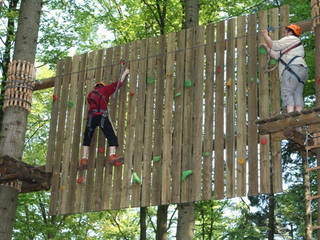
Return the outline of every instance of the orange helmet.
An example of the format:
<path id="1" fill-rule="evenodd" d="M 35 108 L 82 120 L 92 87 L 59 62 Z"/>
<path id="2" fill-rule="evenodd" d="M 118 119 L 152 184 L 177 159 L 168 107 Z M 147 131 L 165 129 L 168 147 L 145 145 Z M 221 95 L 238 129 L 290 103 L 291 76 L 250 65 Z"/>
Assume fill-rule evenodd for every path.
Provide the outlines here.
<path id="1" fill-rule="evenodd" d="M 289 29 L 293 31 L 296 36 L 300 36 L 301 32 L 301 27 L 299 25 L 295 24 L 291 24 L 287 26 L 286 29 Z"/>
<path id="2" fill-rule="evenodd" d="M 104 82 L 100 81 L 101 82 L 97 82 L 95 85 L 96 88 L 98 85 L 106 86 L 106 84 Z"/>

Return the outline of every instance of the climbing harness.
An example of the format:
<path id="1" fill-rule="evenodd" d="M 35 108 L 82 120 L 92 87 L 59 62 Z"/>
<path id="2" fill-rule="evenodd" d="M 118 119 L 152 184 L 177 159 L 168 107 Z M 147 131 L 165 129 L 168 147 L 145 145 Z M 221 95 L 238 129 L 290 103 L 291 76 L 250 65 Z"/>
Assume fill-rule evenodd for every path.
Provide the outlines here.
<path id="1" fill-rule="evenodd" d="M 92 93 L 90 100 L 89 98 L 89 103 L 93 103 L 92 102 L 97 106 L 97 109 L 94 109 L 89 112 L 88 122 L 88 126 L 92 131 L 92 124 L 93 114 L 96 113 L 102 113 L 101 124 L 102 125 L 100 125 L 102 129 L 104 128 L 104 124 L 107 116 L 108 116 L 108 111 L 107 106 L 105 110 L 101 110 L 100 107 L 101 100 L 103 100 L 107 102 L 106 97 L 98 92 L 97 90 L 93 90 Z M 99 96 L 99 99 L 98 104 L 95 100 L 96 96 Z"/>
<path id="2" fill-rule="evenodd" d="M 283 61 L 282 56 L 287 53 L 291 50 L 297 47 L 302 45 L 302 43 L 300 40 L 299 42 L 291 46 L 284 51 L 282 52 L 280 52 L 280 56 L 278 61 L 282 63 L 285 67 L 285 70 L 288 70 L 300 83 L 304 84 L 304 83 L 298 75 L 294 72 L 290 66 L 291 63 L 297 58 L 303 56 L 295 56 L 287 63 Z"/>

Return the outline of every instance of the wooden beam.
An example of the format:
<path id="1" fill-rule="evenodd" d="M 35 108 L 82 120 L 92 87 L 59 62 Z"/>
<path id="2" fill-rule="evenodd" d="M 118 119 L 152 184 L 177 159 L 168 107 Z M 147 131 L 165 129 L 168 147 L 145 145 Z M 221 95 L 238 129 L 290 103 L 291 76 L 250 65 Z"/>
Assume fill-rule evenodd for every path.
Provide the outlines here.
<path id="1" fill-rule="evenodd" d="M 57 77 L 52 77 L 48 78 L 39 80 L 36 80 L 35 86 L 33 90 L 35 91 L 49 88 L 54 87 L 55 78 Z"/>
<path id="2" fill-rule="evenodd" d="M 261 135 L 266 134 L 267 134 L 284 131 L 282 130 L 289 127 L 293 128 L 307 126 L 320 123 L 320 112 L 319 114 L 320 108 L 318 107 L 317 107 L 310 110 L 303 111 L 300 113 L 295 112 L 293 113 L 286 114 L 282 114 L 269 118 L 255 121 L 258 125 L 259 132 Z"/>

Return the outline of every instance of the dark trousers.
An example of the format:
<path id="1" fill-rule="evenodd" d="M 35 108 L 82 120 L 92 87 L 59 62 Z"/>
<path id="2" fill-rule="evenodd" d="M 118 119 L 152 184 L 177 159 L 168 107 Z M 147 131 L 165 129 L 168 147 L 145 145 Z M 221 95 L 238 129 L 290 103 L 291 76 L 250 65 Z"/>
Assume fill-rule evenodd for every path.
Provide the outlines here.
<path id="1" fill-rule="evenodd" d="M 100 127 L 104 134 L 105 138 L 107 138 L 109 146 L 118 146 L 118 139 L 115 133 L 111 123 L 107 115 L 105 118 L 103 126 L 101 126 L 102 115 L 93 115 L 95 116 L 92 116 L 91 124 L 88 118 L 85 131 L 84 136 L 83 146 L 90 146 L 91 140 L 94 133 L 94 131 L 96 127 Z M 90 124 L 91 126 L 88 125 Z"/>

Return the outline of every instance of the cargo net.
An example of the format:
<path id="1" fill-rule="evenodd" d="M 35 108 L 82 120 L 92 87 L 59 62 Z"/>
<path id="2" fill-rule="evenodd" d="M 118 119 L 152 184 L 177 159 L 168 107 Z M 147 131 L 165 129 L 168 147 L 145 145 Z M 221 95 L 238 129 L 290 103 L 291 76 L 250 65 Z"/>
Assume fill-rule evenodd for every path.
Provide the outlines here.
<path id="1" fill-rule="evenodd" d="M 311 0 L 312 11 L 313 27 L 312 26 L 313 30 L 314 30 L 317 25 L 320 24 L 320 0 Z"/>
<path id="2" fill-rule="evenodd" d="M 35 70 L 34 65 L 28 62 L 19 60 L 17 61 L 15 60 L 9 64 L 6 84 L 4 97 L 4 101 L 3 110 L 10 106 L 16 106 L 21 107 L 25 109 L 30 113 L 32 98 L 32 94 L 35 83 L 34 78 L 35 80 Z"/>

